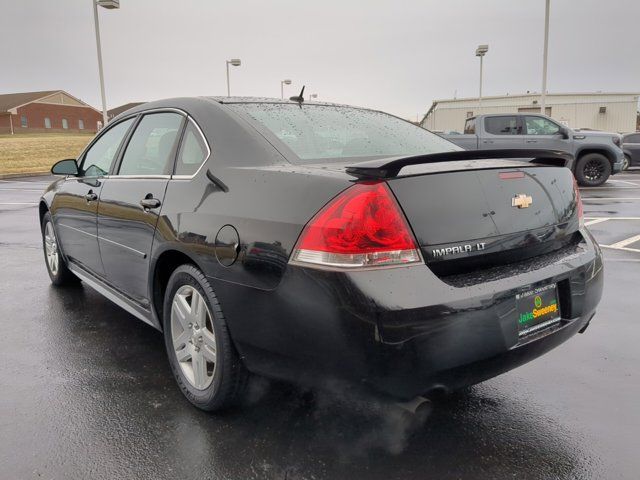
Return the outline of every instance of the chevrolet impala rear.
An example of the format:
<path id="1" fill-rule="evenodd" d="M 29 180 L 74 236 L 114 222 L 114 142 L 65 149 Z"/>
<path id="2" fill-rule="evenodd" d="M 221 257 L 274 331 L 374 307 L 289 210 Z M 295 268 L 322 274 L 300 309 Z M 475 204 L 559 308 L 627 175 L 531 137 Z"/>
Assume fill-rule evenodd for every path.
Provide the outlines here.
<path id="1" fill-rule="evenodd" d="M 324 105 L 286 105 L 231 101 L 228 107 L 250 124 L 291 163 L 292 182 L 309 182 L 309 198 L 299 205 L 316 204 L 294 243 L 287 266 L 273 291 L 256 298 L 255 312 L 262 308 L 266 317 L 256 336 L 249 335 L 239 348 L 244 349 L 250 371 L 310 383 L 343 378 L 405 400 L 437 390 L 449 391 L 488 379 L 542 355 L 589 326 L 601 296 L 603 281 L 601 251 L 584 225 L 581 198 L 571 172 L 571 156 L 560 152 L 512 150 L 467 152 L 434 135 L 380 112 Z M 314 201 L 319 185 L 326 185 L 331 197 Z"/>

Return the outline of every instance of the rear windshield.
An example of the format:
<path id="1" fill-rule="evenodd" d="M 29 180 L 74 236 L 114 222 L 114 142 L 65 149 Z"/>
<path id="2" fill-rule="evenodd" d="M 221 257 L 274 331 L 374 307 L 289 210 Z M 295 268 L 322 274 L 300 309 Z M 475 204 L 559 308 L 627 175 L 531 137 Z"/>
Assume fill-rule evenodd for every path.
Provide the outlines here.
<path id="1" fill-rule="evenodd" d="M 338 161 L 345 158 L 414 155 L 460 150 L 457 146 L 442 138 L 410 123 L 380 112 L 340 106 L 281 104 L 257 103 L 226 104 L 234 110 L 246 113 L 270 131 L 283 142 L 305 163 L 321 159 L 332 159 Z"/>

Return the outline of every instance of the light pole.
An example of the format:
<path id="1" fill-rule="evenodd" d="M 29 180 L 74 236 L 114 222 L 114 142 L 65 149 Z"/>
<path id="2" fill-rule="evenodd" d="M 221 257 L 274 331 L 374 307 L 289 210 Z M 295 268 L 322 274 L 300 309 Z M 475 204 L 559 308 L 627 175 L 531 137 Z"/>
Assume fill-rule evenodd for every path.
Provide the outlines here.
<path id="1" fill-rule="evenodd" d="M 544 36 L 543 59 L 542 87 L 541 98 L 541 112 L 544 116 L 546 114 L 546 110 L 545 103 L 546 105 L 547 75 L 547 68 L 548 46 L 549 22 L 550 0 L 546 0 L 545 13 L 545 27 Z"/>
<path id="2" fill-rule="evenodd" d="M 100 35 L 99 29 L 98 12 L 97 7 L 100 6 L 107 9 L 119 9 L 119 0 L 91 0 L 93 5 L 94 18 L 97 52 L 100 84 L 102 105 L 103 123 L 103 127 L 106 126 L 108 120 L 105 91 L 102 58 Z"/>
<path id="3" fill-rule="evenodd" d="M 289 79 L 285 79 L 280 82 L 281 84 L 281 99 L 284 99 L 284 85 L 291 85 L 292 81 Z"/>
<path id="4" fill-rule="evenodd" d="M 481 112 L 482 106 L 482 93 L 483 71 L 483 58 L 488 51 L 489 47 L 488 45 L 479 45 L 476 50 L 475 55 L 480 58 L 480 70 L 479 93 L 479 99 L 478 106 L 479 112 Z"/>
<path id="5" fill-rule="evenodd" d="M 236 66 L 240 66 L 241 64 L 241 60 L 239 59 L 232 59 L 226 61 L 226 69 L 227 89 L 227 96 L 230 97 L 230 89 L 229 70 L 229 65 Z"/>

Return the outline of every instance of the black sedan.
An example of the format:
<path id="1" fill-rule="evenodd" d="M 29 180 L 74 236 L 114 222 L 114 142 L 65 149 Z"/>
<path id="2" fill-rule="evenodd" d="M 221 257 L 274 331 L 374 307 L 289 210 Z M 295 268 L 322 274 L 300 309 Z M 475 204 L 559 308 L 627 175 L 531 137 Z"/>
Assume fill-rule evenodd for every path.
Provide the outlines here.
<path id="1" fill-rule="evenodd" d="M 427 131 L 383 112 L 330 104 L 308 103 L 298 96 L 289 101 L 248 98 L 182 98 L 144 104 L 115 117 L 76 160 L 58 161 L 51 172 L 65 176 L 46 188 L 39 209 L 47 270 L 56 287 L 83 281 L 143 321 L 164 332 L 170 364 L 180 389 L 196 407 L 214 411 L 238 402 L 249 373 L 314 385 L 340 381 L 406 400 L 483 381 L 540 356 L 589 326 L 600 299 L 603 286 L 601 251 L 583 224 L 582 204 L 570 170 L 562 167 L 572 159 L 558 152 L 512 150 L 468 152 Z"/>
<path id="2" fill-rule="evenodd" d="M 623 135 L 622 146 L 625 158 L 625 161 L 623 166 L 623 170 L 625 170 L 630 166 L 635 166 L 640 165 L 640 132 L 636 132 Z"/>

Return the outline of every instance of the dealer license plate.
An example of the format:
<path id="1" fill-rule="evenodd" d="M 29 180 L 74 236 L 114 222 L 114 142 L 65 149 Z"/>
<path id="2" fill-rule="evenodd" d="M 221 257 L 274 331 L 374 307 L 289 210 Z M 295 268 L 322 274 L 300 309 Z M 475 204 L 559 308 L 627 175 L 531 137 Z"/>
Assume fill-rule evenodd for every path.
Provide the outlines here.
<path id="1" fill-rule="evenodd" d="M 535 333 L 550 327 L 561 320 L 556 284 L 551 284 L 524 292 L 516 294 L 516 306 L 518 321 L 518 329 L 520 337 Z"/>

